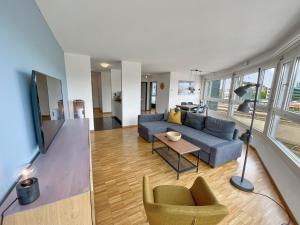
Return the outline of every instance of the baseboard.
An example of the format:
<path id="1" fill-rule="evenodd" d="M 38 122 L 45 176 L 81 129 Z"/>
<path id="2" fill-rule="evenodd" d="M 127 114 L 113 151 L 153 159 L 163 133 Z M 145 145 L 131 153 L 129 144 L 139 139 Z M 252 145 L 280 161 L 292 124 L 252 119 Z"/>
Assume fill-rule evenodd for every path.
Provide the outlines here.
<path id="1" fill-rule="evenodd" d="M 129 128 L 138 127 L 138 125 L 130 125 L 126 126 L 122 126 L 122 128 Z"/>
<path id="2" fill-rule="evenodd" d="M 288 205 L 284 199 L 280 191 L 274 181 L 272 177 L 266 167 L 258 153 L 255 147 L 251 145 L 251 147 L 254 151 L 260 161 L 263 166 L 264 170 L 266 171 L 267 175 L 271 181 L 272 184 L 275 188 L 276 193 L 278 194 L 279 198 L 286 210 L 290 218 L 292 223 L 296 225 L 299 225 L 296 220 L 296 219 L 293 214 Z"/>

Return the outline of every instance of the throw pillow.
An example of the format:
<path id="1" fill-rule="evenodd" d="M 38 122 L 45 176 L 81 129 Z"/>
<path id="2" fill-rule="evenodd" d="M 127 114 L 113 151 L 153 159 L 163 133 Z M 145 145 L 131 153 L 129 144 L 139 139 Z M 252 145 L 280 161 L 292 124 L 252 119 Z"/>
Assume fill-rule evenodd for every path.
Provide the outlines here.
<path id="1" fill-rule="evenodd" d="M 203 130 L 203 132 L 207 133 L 214 136 L 218 137 L 222 139 L 228 140 L 232 140 L 235 128 L 235 122 L 231 121 L 224 120 L 218 119 L 211 117 L 208 116 L 205 121 L 205 127 Z"/>
<path id="2" fill-rule="evenodd" d="M 180 111 L 176 112 L 174 110 L 170 110 L 168 118 L 168 122 L 170 123 L 179 124 L 181 125 L 182 124 L 181 121 L 181 113 Z"/>
<path id="3" fill-rule="evenodd" d="M 191 127 L 198 130 L 203 130 L 205 126 L 205 116 L 198 114 L 187 112 L 186 117 L 183 124 L 187 126 Z"/>

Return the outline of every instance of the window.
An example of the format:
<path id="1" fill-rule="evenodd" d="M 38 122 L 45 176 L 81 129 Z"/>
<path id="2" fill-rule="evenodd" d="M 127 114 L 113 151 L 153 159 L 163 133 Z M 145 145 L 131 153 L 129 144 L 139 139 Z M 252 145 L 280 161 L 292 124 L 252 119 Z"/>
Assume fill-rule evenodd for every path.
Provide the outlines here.
<path id="1" fill-rule="evenodd" d="M 277 108 L 281 108 L 283 103 L 285 93 L 287 88 L 288 76 L 290 68 L 291 63 L 290 62 L 286 62 L 288 63 L 283 64 L 281 72 L 279 79 L 279 80 L 276 91 L 275 103 L 275 107 Z"/>
<path id="2" fill-rule="evenodd" d="M 216 101 L 207 101 L 208 108 L 211 110 L 218 111 L 216 112 L 223 114 L 226 118 L 227 114 L 228 111 L 229 107 L 229 106 L 228 102 Z"/>
<path id="3" fill-rule="evenodd" d="M 223 89 L 222 94 L 222 99 L 229 99 L 230 94 L 231 82 L 231 78 L 227 78 L 229 79 L 223 80 L 222 85 L 222 91 Z"/>
<path id="4" fill-rule="evenodd" d="M 272 109 L 273 116 L 271 125 L 269 129 L 269 134 L 272 139 L 282 144 L 282 148 L 287 152 L 289 156 L 300 161 L 300 113 L 299 109 L 300 99 L 299 93 L 300 73 L 299 58 L 297 58 L 295 65 L 291 60 L 285 63 L 281 66 L 281 70 L 276 91 L 275 101 L 274 106 Z"/>
<path id="5" fill-rule="evenodd" d="M 295 72 L 293 79 L 293 81 L 291 87 L 289 100 L 288 107 L 288 111 L 300 114 L 300 58 L 297 59 L 297 60 Z"/>
<path id="6" fill-rule="evenodd" d="M 249 84 L 256 84 L 257 82 L 258 76 L 258 72 L 253 73 L 249 74 L 248 74 L 243 77 L 242 84 L 243 86 Z M 255 91 L 256 87 L 252 87 L 248 89 L 247 94 L 246 94 L 240 99 L 244 100 L 247 99 L 254 100 L 255 96 Z"/>
<path id="7" fill-rule="evenodd" d="M 259 89 L 259 94 L 258 96 L 259 104 L 267 105 L 269 100 L 272 86 L 274 73 L 275 72 L 275 68 L 271 68 L 269 69 L 265 69 L 263 72 L 262 76 L 262 80 L 261 85 Z"/>
<path id="8" fill-rule="evenodd" d="M 223 99 L 228 100 L 230 95 L 231 82 L 231 78 L 227 78 L 229 79 L 219 80 L 206 81 L 205 92 L 205 97 Z"/>
<path id="9" fill-rule="evenodd" d="M 222 85 L 221 80 L 215 80 L 211 81 L 211 84 L 210 97 L 215 98 L 220 98 L 221 96 L 221 90 L 222 86 L 220 85 Z"/>
<path id="10" fill-rule="evenodd" d="M 263 132 L 266 120 L 267 114 L 266 110 L 263 108 L 257 107 L 256 110 L 253 127 L 257 130 L 261 132 Z M 251 111 L 248 113 L 244 113 L 237 111 L 237 109 L 238 105 L 234 105 L 233 108 L 233 113 L 234 111 L 233 117 L 240 122 L 247 125 L 248 126 L 250 126 L 252 115 L 252 111 Z"/>
<path id="11" fill-rule="evenodd" d="M 275 137 L 278 141 L 282 143 L 290 152 L 298 158 L 300 159 L 300 124 L 284 118 L 280 118 L 280 120 L 277 126 Z"/>
<path id="12" fill-rule="evenodd" d="M 216 111 L 221 114 L 222 114 L 226 117 L 229 110 L 229 100 L 231 88 L 231 84 L 232 78 L 228 78 L 226 79 L 214 80 L 206 81 L 205 86 L 205 92 L 204 94 L 207 101 L 208 108 L 211 110 Z"/>

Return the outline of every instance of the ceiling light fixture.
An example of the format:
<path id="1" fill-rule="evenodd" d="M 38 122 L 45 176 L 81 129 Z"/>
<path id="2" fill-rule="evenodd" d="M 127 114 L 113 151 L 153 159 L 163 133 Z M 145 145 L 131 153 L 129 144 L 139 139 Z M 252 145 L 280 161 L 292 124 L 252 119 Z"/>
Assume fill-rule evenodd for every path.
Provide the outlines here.
<path id="1" fill-rule="evenodd" d="M 101 67 L 106 68 L 110 66 L 110 64 L 106 63 L 100 63 Z"/>

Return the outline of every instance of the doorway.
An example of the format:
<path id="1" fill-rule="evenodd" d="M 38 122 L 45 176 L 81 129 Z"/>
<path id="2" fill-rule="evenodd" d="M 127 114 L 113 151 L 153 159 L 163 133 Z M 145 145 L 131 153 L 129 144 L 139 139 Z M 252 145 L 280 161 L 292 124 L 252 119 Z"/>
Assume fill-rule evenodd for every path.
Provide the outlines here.
<path id="1" fill-rule="evenodd" d="M 148 93 L 147 86 L 147 82 L 141 82 L 141 111 L 147 111 L 147 91 Z"/>
<path id="2" fill-rule="evenodd" d="M 154 81 L 150 82 L 150 100 L 149 98 L 150 102 L 150 110 L 156 111 L 156 105 L 157 89 L 157 81 Z"/>
<path id="3" fill-rule="evenodd" d="M 94 113 L 94 131 L 108 130 L 117 128 L 121 128 L 121 122 L 117 118 L 112 115 L 112 95 L 111 80 L 111 76 L 110 72 L 105 71 L 103 72 L 92 72 L 92 94 Z"/>

